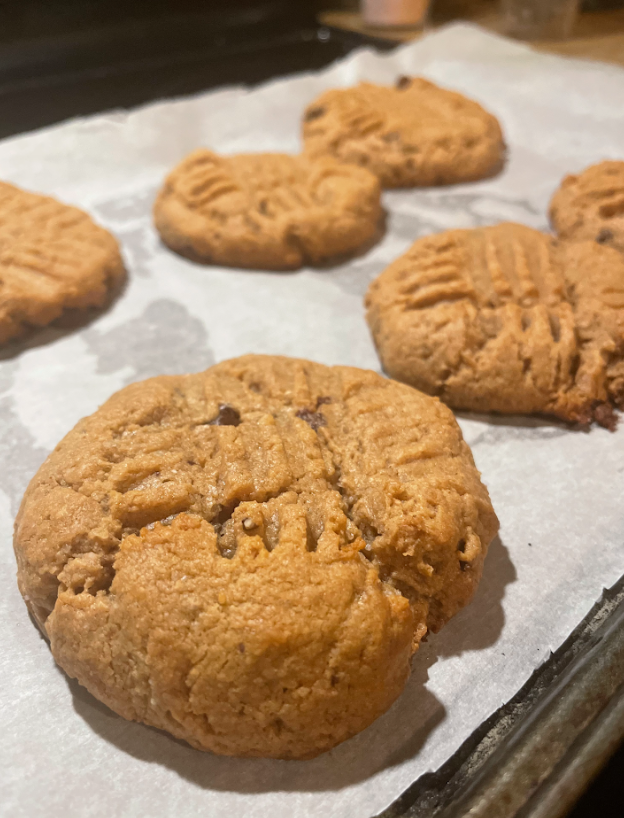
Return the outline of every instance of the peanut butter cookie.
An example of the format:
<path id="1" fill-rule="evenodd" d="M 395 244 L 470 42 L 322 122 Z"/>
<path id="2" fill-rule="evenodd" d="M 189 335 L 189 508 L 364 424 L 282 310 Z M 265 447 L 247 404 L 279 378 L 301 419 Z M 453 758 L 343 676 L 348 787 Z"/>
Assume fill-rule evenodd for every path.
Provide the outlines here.
<path id="1" fill-rule="evenodd" d="M 616 422 L 611 406 L 624 406 L 624 258 L 613 249 L 593 242 L 563 242 L 519 224 L 507 223 L 473 230 L 454 230 L 420 239 L 372 283 L 366 296 L 367 318 L 385 370 L 392 376 L 438 397 L 454 408 L 488 412 L 553 414 L 567 421 L 587 423 L 593 419 L 611 428 Z"/>
<path id="2" fill-rule="evenodd" d="M 457 93 L 441 88 L 422 78 L 400 77 L 393 88 L 363 82 L 352 88 L 326 91 L 307 108 L 304 116 L 303 133 L 307 155 L 314 157 L 328 155 L 347 163 L 366 167 L 378 176 L 383 186 L 389 188 L 451 184 L 476 180 L 492 175 L 500 170 L 504 162 L 505 146 L 498 120 L 477 103 Z"/>
<path id="3" fill-rule="evenodd" d="M 343 166 L 328 157 L 315 162 L 301 157 L 278 154 L 253 154 L 224 157 L 207 150 L 197 150 L 184 159 L 168 177 L 155 203 L 154 216 L 156 226 L 164 242 L 173 250 L 196 261 L 238 267 L 277 270 L 297 269 L 305 264 L 322 265 L 366 248 L 380 235 L 382 216 L 379 182 L 374 175 L 363 169 Z"/>
<path id="4" fill-rule="evenodd" d="M 599 243 L 612 247 L 624 253 L 624 161 L 604 161 L 585 169 L 580 175 L 567 175 L 551 200 L 550 213 L 551 222 L 555 230 L 562 239 L 581 240 L 593 239 Z"/>
<path id="5" fill-rule="evenodd" d="M 20 336 L 30 329 L 50 324 L 68 311 L 99 307 L 106 303 L 125 278 L 125 271 L 117 242 L 110 233 L 95 224 L 87 214 L 76 208 L 62 204 L 54 199 L 24 191 L 8 183 L 0 182 L 0 344 Z"/>
<path id="6" fill-rule="evenodd" d="M 280 357 L 245 356 L 194 375 L 159 377 L 124 388 L 66 436 L 39 470 L 25 494 L 14 530 L 19 586 L 29 608 L 50 639 L 53 656 L 65 670 L 121 716 L 162 728 L 200 749 L 228 755 L 304 758 L 323 752 L 368 726 L 400 693 L 409 674 L 409 658 L 428 629 L 436 631 L 471 598 L 480 577 L 485 554 L 499 524 L 452 412 L 437 400 L 371 372 Z"/>

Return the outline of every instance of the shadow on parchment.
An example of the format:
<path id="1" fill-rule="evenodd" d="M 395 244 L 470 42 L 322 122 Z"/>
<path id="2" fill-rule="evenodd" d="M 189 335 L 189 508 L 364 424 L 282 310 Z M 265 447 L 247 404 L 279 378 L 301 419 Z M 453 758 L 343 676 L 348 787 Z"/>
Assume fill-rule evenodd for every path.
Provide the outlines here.
<path id="1" fill-rule="evenodd" d="M 60 317 L 45 327 L 33 327 L 20 338 L 10 341 L 0 350 L 0 361 L 11 360 L 31 349 L 47 345 L 72 334 L 84 328 L 109 311 L 109 310 L 124 293 L 128 285 L 127 275 L 109 291 L 103 304 L 99 307 L 94 307 L 80 310 L 72 309 L 65 310 Z"/>
<path id="2" fill-rule="evenodd" d="M 556 437 L 561 437 L 573 432 L 587 432 L 591 430 L 590 425 L 569 423 L 557 418 L 546 415 L 520 415 L 492 413 L 488 414 L 467 411 L 453 410 L 456 417 L 461 420 L 476 421 L 484 424 L 485 428 L 478 438 L 470 439 L 469 444 L 472 448 L 478 442 L 496 439 L 498 428 L 503 427 L 508 434 L 514 438 L 548 439 Z"/>
<path id="3" fill-rule="evenodd" d="M 74 680 L 68 680 L 75 710 L 97 734 L 120 750 L 146 762 L 165 766 L 195 785 L 207 789 L 245 793 L 280 791 L 324 791 L 341 788 L 365 779 L 385 768 L 401 764 L 418 754 L 430 736 L 446 717 L 446 709 L 426 687 L 430 669 L 439 658 L 487 648 L 496 642 L 504 624 L 502 604 L 506 586 L 515 580 L 516 572 L 505 547 L 497 537 L 492 544 L 485 565 L 483 579 L 472 603 L 455 617 L 438 635 L 431 638 L 414 657 L 412 674 L 402 694 L 389 711 L 363 732 L 327 753 L 309 761 L 284 761 L 265 759 L 243 759 L 223 757 L 197 751 L 159 730 L 124 720 L 98 701 Z"/>

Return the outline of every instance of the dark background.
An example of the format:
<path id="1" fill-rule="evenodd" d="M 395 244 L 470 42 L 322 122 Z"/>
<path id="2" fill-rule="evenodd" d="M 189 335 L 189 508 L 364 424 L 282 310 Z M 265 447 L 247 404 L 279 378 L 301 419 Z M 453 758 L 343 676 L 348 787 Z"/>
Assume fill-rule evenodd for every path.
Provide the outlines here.
<path id="1" fill-rule="evenodd" d="M 322 67 L 365 42 L 387 49 L 391 44 L 329 29 L 318 29 L 315 2 L 310 0 L 93 0 L 15 0 L 0 3 L 0 138 L 75 116 L 118 107 L 128 107 L 162 97 L 186 94 L 228 83 L 258 83 L 270 77 Z M 624 746 L 579 802 L 568 818 L 624 818 Z"/>
<path id="2" fill-rule="evenodd" d="M 319 39 L 313 0 L 117 0 L 14 0 L 0 3 L 0 137 L 38 127 L 73 116 L 116 107 L 133 106 L 153 99 L 191 93 L 225 83 L 256 83 L 273 76 L 320 67 L 341 56 L 362 41 L 359 35 L 336 31 L 326 32 Z"/>

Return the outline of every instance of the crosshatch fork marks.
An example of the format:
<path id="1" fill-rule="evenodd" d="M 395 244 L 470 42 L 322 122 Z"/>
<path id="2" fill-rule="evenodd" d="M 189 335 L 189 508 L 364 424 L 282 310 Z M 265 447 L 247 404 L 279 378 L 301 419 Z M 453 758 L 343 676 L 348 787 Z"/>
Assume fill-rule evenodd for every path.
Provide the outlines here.
<path id="1" fill-rule="evenodd" d="M 200 148 L 187 156 L 169 175 L 155 203 L 154 212 L 156 226 L 166 244 L 172 249 L 197 261 L 263 269 L 295 269 L 304 263 L 325 264 L 341 256 L 355 253 L 376 239 L 382 227 L 379 180 L 366 169 L 341 164 L 329 157 L 311 161 L 307 158 L 273 153 L 224 156 Z"/>
<path id="2" fill-rule="evenodd" d="M 624 258 L 612 249 L 593 242 L 565 243 L 520 224 L 506 223 L 491 227 L 451 231 L 423 238 L 372 283 L 366 297 L 369 324 L 385 369 L 393 376 L 441 398 L 453 407 L 477 411 L 553 414 L 565 420 L 585 424 L 594 420 L 612 429 L 616 421 L 611 408 L 624 406 Z"/>
<path id="3" fill-rule="evenodd" d="M 470 599 L 479 580 L 486 551 L 499 523 L 452 413 L 439 402 L 372 372 L 267 356 L 245 356 L 195 375 L 160 377 L 126 387 L 71 432 L 49 457 L 29 486 L 16 521 L 15 543 L 21 592 L 50 639 L 57 662 L 118 713 L 166 729 L 197 747 L 227 754 L 306 758 L 328 749 L 371 723 L 399 694 L 409 673 L 409 657 L 428 630 L 436 631 Z"/>
<path id="4" fill-rule="evenodd" d="M 31 328 L 44 326 L 59 318 L 66 310 L 83 310 L 104 305 L 124 279 L 125 273 L 117 242 L 108 232 L 94 223 L 86 213 L 46 197 L 27 192 L 0 181 L 0 344 L 22 335 Z"/>

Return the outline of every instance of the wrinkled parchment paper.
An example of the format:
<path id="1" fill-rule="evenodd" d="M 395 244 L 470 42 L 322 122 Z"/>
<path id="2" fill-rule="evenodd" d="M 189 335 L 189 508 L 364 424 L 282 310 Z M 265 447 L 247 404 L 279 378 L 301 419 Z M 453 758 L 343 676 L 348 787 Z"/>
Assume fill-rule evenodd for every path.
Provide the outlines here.
<path id="1" fill-rule="evenodd" d="M 486 717 L 511 698 L 624 571 L 624 425 L 615 435 L 598 428 L 585 435 L 542 420 L 463 416 L 459 419 L 502 522 L 500 540 L 492 545 L 476 600 L 416 654 L 411 681 L 393 708 L 366 731 L 320 758 L 304 762 L 227 759 L 198 752 L 158 732 L 115 716 L 56 668 L 47 646 L 29 620 L 15 584 L 10 529 L 22 492 L 44 457 L 75 422 L 128 382 L 157 374 L 197 371 L 225 358 L 251 351 L 301 356 L 329 364 L 339 363 L 379 369 L 363 316 L 362 297 L 370 280 L 418 237 L 442 229 L 514 220 L 545 229 L 547 201 L 563 175 L 603 158 L 624 158 L 624 70 L 548 56 L 459 24 L 384 56 L 365 48 L 321 73 L 286 78 L 251 91 L 235 88 L 74 121 L 0 143 L 0 177 L 84 207 L 120 238 L 130 273 L 129 288 L 108 312 L 77 332 L 50 330 L 0 360 L 0 679 L 2 738 L 0 745 L 0 814 L 15 817 L 183 816 L 368 818 L 385 807 L 419 776 L 440 766 Z M 505 173 L 486 182 L 448 188 L 385 193 L 390 225 L 385 239 L 365 256 L 331 270 L 276 274 L 199 267 L 161 247 L 150 222 L 151 201 L 166 171 L 194 147 L 204 145 L 226 152 L 265 150 L 298 151 L 300 111 L 323 89 L 367 79 L 389 83 L 400 73 L 419 73 L 479 100 L 501 119 L 511 151 Z"/>

